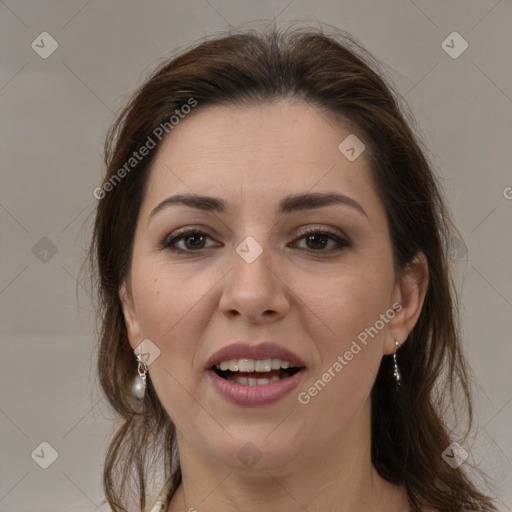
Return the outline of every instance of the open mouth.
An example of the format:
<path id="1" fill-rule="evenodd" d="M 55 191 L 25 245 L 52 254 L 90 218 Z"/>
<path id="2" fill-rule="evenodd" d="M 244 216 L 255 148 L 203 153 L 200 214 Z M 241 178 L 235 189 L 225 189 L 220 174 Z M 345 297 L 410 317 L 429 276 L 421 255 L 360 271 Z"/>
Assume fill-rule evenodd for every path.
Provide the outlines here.
<path id="1" fill-rule="evenodd" d="M 247 386 L 254 386 L 263 385 L 289 378 L 305 368 L 303 367 L 293 366 L 287 361 L 275 358 L 261 360 L 243 359 L 223 361 L 211 369 L 220 377 L 231 382 Z"/>

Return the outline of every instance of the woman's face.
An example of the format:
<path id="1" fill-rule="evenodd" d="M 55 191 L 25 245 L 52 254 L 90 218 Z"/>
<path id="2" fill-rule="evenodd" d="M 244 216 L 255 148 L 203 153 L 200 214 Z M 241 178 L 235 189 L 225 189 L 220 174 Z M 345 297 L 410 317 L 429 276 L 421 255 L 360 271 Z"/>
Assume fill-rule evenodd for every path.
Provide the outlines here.
<path id="1" fill-rule="evenodd" d="M 412 325 L 403 319 L 407 297 L 394 272 L 389 232 L 384 209 L 373 184 L 364 150 L 355 160 L 362 146 L 355 146 L 353 137 L 339 147 L 351 133 L 313 107 L 299 103 L 284 102 L 242 107 L 200 107 L 175 127 L 160 148 L 151 171 L 136 230 L 128 294 L 121 295 L 132 348 L 148 338 L 161 352 L 149 368 L 150 378 L 163 405 L 176 426 L 180 447 L 239 471 L 251 468 L 274 469 L 316 461 L 340 451 L 368 444 L 370 432 L 370 392 L 383 355 L 394 352 L 394 340 L 404 341 Z M 216 372 L 212 362 L 221 363 L 230 371 Z M 168 199 L 186 195 L 188 204 Z M 178 230 L 190 229 L 191 233 L 179 239 Z M 326 201 L 326 194 L 337 194 L 338 199 Z M 301 370 L 284 369 L 288 364 Z"/>

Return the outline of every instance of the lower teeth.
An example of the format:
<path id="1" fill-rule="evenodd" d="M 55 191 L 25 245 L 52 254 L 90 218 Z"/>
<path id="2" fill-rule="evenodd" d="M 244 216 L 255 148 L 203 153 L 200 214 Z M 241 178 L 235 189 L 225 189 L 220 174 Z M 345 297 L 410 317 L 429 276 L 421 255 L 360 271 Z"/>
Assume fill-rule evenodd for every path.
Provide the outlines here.
<path id="1" fill-rule="evenodd" d="M 275 382 L 281 380 L 279 376 L 275 376 L 270 379 L 264 378 L 256 378 L 238 377 L 233 375 L 227 377 L 228 381 L 248 386 L 254 386 L 267 384 L 271 382 Z"/>

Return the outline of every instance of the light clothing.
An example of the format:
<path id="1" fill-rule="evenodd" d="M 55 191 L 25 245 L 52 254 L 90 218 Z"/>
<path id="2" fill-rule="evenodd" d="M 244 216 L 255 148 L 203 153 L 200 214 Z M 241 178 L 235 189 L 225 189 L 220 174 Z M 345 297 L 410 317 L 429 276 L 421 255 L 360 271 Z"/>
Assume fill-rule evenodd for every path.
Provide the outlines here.
<path id="1" fill-rule="evenodd" d="M 166 509 L 168 504 L 167 502 L 167 498 L 164 496 L 159 496 L 148 511 L 149 512 L 165 512 Z"/>
<path id="2" fill-rule="evenodd" d="M 167 508 L 168 504 L 168 500 L 167 498 L 171 483 L 170 481 L 165 484 L 163 488 L 155 500 L 150 507 L 147 512 L 165 512 Z"/>
<path id="3" fill-rule="evenodd" d="M 156 502 L 151 506 L 153 507 L 149 509 L 149 512 L 165 512 L 167 506 L 167 502 L 166 498 L 161 499 L 159 497 Z"/>

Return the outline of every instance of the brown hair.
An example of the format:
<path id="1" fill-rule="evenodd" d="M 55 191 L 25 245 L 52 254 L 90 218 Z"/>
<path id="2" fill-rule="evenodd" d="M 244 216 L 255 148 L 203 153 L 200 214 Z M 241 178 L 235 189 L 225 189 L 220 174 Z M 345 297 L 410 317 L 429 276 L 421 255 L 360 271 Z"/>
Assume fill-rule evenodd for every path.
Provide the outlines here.
<path id="1" fill-rule="evenodd" d="M 353 125 L 364 138 L 374 182 L 386 209 L 396 270 L 402 272 L 420 250 L 426 255 L 429 271 L 429 285 L 420 318 L 397 356 L 403 382 L 399 393 L 395 392 L 392 374 L 392 356 L 384 356 L 372 392 L 372 461 L 380 475 L 391 482 L 404 485 L 413 511 L 432 509 L 442 511 L 496 511 L 490 499 L 479 492 L 462 468 L 453 469 L 440 455 L 452 443 L 444 416 L 446 403 L 454 410 L 458 391 L 463 399 L 470 431 L 472 413 L 468 370 L 461 351 L 456 313 L 457 299 L 449 272 L 447 253 L 452 229 L 438 184 L 396 94 L 384 81 L 378 65 L 351 37 L 336 30 L 327 36 L 321 31 L 307 28 L 282 30 L 273 29 L 265 31 L 246 31 L 205 41 L 161 65 L 133 96 L 111 129 L 105 145 L 106 185 L 153 134 L 156 127 L 166 124 L 174 113 L 193 99 L 198 105 L 259 103 L 295 97 Z M 135 480 L 141 510 L 144 506 L 149 471 L 157 466 L 152 457 L 160 456 L 164 478 L 172 478 L 171 495 L 182 480 L 176 451 L 174 426 L 155 393 L 150 378 L 142 409 L 138 408 L 130 394 L 130 385 L 136 373 L 135 357 L 128 341 L 119 295 L 120 285 L 129 275 L 134 232 L 150 168 L 160 144 L 103 194 L 97 207 L 90 261 L 96 268 L 101 326 L 98 362 L 100 384 L 111 405 L 123 420 L 109 447 L 104 468 L 104 491 L 114 512 L 126 511 L 125 491 L 130 478 Z"/>

